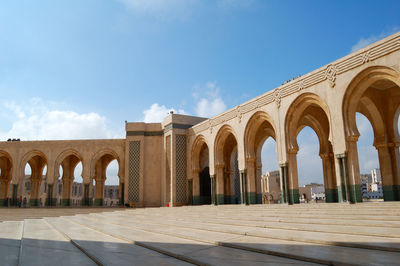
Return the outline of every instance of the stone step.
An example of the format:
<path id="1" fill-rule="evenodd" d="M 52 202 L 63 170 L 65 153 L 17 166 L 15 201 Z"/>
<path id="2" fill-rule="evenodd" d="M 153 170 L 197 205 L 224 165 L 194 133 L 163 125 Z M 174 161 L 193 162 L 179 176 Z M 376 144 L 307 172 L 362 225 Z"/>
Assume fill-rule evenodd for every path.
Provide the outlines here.
<path id="1" fill-rule="evenodd" d="M 59 265 L 57 266 L 66 265 L 96 265 L 96 263 L 83 253 L 61 234 L 55 230 L 42 219 L 26 219 L 24 222 L 23 237 L 22 239 L 19 263 L 21 265 Z"/>
<path id="2" fill-rule="evenodd" d="M 78 225 L 70 221 L 60 218 L 46 218 L 46 220 L 58 230 L 62 232 L 83 250 L 102 265 L 144 265 L 148 264 L 153 265 L 157 265 L 161 264 L 166 265 L 189 265 L 188 263 L 159 253 L 133 244 L 127 241 L 116 238 L 83 226 Z"/>
<path id="3" fill-rule="evenodd" d="M 329 264 L 375 265 L 378 263 L 384 265 L 388 265 L 395 264 L 400 258 L 400 253 L 396 252 L 378 251 L 371 252 L 371 250 L 355 248 L 351 248 L 309 243 L 268 238 L 264 238 L 248 236 L 238 236 L 233 234 L 194 229 L 189 229 L 178 226 L 161 225 L 157 226 L 148 222 L 144 223 L 136 221 L 131 224 L 127 225 L 122 222 L 118 223 L 112 222 L 113 218 L 109 217 L 111 219 L 101 219 L 108 222 L 102 222 L 104 228 L 118 226 L 125 229 L 143 230 L 149 232 L 164 234 L 168 236 L 209 243 L 222 246 L 226 246 L 268 254 L 272 254 L 292 258 L 306 260 L 318 263 Z M 88 224 L 94 223 L 97 218 L 86 216 L 78 216 L 74 217 L 69 217 L 66 219 L 77 219 Z"/>
<path id="4" fill-rule="evenodd" d="M 153 232 L 146 231 L 130 227 L 116 225 L 108 223 L 98 219 L 94 221 L 83 216 L 77 217 L 63 217 L 66 219 L 91 228 L 110 235 L 124 239 L 133 241 L 138 244 L 148 248 L 180 258 L 196 264 L 205 265 L 270 265 L 290 265 L 294 264 L 303 265 L 309 265 L 309 263 L 292 259 L 288 259 L 280 256 L 274 256 L 262 253 L 255 253 L 250 251 L 234 249 L 227 247 L 219 246 L 208 242 L 200 241 Z"/>
<path id="5" fill-rule="evenodd" d="M 169 226 L 178 226 L 184 228 L 189 228 L 217 232 L 221 232 L 239 235 L 246 235 L 266 238 L 270 238 L 293 241 L 299 241 L 317 244 L 372 249 L 376 250 L 391 251 L 395 252 L 400 251 L 400 238 L 376 237 L 357 235 L 326 232 L 320 232 L 296 230 L 290 230 L 279 228 L 267 228 L 240 226 L 220 223 L 219 224 L 215 224 L 198 220 L 195 221 L 173 220 L 167 218 L 143 217 L 141 218 L 124 216 L 124 217 L 107 216 L 106 218 L 100 214 L 94 214 L 85 217 L 98 217 L 102 216 L 102 219 L 106 219 L 115 223 L 120 224 L 127 220 L 133 220 L 140 223 L 151 225 L 158 227 Z"/>
<path id="6" fill-rule="evenodd" d="M 18 265 L 19 254 L 23 228 L 23 222 L 17 221 L 7 221 L 0 223 L 0 252 L 1 264 L 6 265 Z"/>

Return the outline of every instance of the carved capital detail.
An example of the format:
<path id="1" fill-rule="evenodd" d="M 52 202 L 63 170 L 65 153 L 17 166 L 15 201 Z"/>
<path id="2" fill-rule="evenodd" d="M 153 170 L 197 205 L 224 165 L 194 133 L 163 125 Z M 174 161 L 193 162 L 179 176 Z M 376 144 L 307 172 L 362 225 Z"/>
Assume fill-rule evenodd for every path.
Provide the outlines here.
<path id="1" fill-rule="evenodd" d="M 362 56 L 362 62 L 363 64 L 369 62 L 370 58 L 370 51 L 366 51 Z"/>
<path id="2" fill-rule="evenodd" d="M 274 99 L 275 102 L 278 108 L 280 108 L 281 100 L 281 90 L 282 89 L 279 88 L 275 89 L 273 93 Z"/>

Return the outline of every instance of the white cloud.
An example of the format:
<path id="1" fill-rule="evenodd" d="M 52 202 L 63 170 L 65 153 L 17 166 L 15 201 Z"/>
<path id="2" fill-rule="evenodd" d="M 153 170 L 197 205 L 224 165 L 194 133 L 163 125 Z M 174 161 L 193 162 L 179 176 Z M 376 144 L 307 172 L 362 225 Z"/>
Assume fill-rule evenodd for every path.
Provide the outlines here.
<path id="1" fill-rule="evenodd" d="M 204 91 L 206 91 L 207 96 L 205 97 L 200 98 L 197 103 L 195 110 L 197 115 L 201 117 L 212 117 L 221 113 L 226 110 L 226 106 L 219 94 L 219 88 L 217 87 L 215 82 L 208 82 L 204 88 L 200 88 Z M 197 93 L 193 93 L 194 97 L 198 99 L 199 95 Z"/>
<path id="2" fill-rule="evenodd" d="M 158 122 L 162 122 L 165 117 L 172 111 L 175 113 L 180 114 L 185 114 L 185 111 L 180 109 L 178 111 L 172 108 L 168 108 L 164 105 L 158 105 L 158 103 L 153 103 L 150 108 L 144 111 L 143 112 L 144 116 L 143 121 L 147 123 Z"/>
<path id="3" fill-rule="evenodd" d="M 356 44 L 352 46 L 351 52 L 353 52 L 365 47 L 368 46 L 368 45 L 380 40 L 381 39 L 398 31 L 399 31 L 400 28 L 396 26 L 389 30 L 390 31 L 383 32 L 377 35 L 373 35 L 366 38 L 360 38 L 360 39 Z"/>
<path id="4" fill-rule="evenodd" d="M 3 103 L 3 112 L 8 114 L 3 116 L 10 117 L 10 110 L 14 116 L 11 116 L 12 122 L 11 129 L 0 131 L 0 138 L 4 140 L 10 138 L 19 138 L 22 140 L 46 140 L 69 139 L 91 139 L 108 138 L 123 137 L 123 132 L 114 132 L 107 127 L 107 122 L 106 118 L 94 112 L 81 114 L 73 111 L 60 110 L 48 107 L 54 105 L 54 103 L 43 102 L 40 98 L 35 98 L 25 103 L 7 102 Z"/>

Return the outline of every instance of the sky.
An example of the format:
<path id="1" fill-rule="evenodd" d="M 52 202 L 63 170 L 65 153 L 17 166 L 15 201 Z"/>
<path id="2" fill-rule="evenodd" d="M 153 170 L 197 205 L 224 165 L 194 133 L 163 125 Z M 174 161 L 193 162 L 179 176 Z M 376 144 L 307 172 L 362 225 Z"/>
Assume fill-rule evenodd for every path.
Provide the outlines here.
<path id="1" fill-rule="evenodd" d="M 124 121 L 158 122 L 171 110 L 180 113 L 210 117 L 275 88 L 292 77 L 309 72 L 362 47 L 400 30 L 400 1 L 354 1 L 216 0 L 212 1 L 190 0 L 117 0 L 19 1 L 5 0 L 0 2 L 0 139 L 17 138 L 24 140 L 114 138 L 124 138 Z M 299 183 L 322 182 L 322 166 L 318 153 L 317 139 L 312 130 L 306 128 L 299 135 Z M 357 119 L 363 129 L 359 143 L 361 172 L 367 172 L 378 165 L 376 152 L 371 145 L 372 129 L 368 128 L 368 121 L 362 117 Z M 274 142 L 267 141 L 263 149 L 263 170 L 275 170 L 277 166 Z M 117 163 L 110 165 L 109 181 L 116 183 Z"/>

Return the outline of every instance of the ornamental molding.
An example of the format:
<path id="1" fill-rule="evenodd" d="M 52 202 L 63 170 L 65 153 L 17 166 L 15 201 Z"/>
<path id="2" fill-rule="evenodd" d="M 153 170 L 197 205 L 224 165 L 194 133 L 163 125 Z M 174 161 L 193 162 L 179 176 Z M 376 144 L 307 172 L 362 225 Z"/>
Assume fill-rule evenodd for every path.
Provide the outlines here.
<path id="1" fill-rule="evenodd" d="M 327 79 L 331 88 L 333 88 L 335 85 L 336 78 L 337 72 L 336 66 L 333 64 L 328 64 L 325 71 L 325 79 Z"/>
<path id="2" fill-rule="evenodd" d="M 292 94 L 308 88 L 320 83 L 327 81 L 331 88 L 335 87 L 337 78 L 344 73 L 360 66 L 394 52 L 400 50 L 400 32 L 399 32 L 373 44 L 362 50 L 354 52 L 327 65 L 315 70 L 310 73 L 301 76 L 301 80 L 296 79 L 286 83 L 273 90 L 267 92 L 240 105 L 240 107 L 235 107 L 217 116 L 196 125 L 192 127 L 195 134 L 209 129 L 212 134 L 212 127 L 213 127 L 237 117 L 241 122 L 242 115 L 274 102 L 275 102 L 279 109 L 282 99 Z"/>

